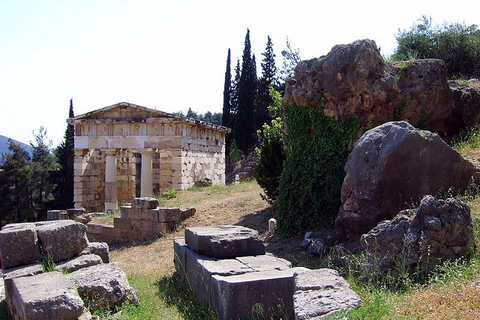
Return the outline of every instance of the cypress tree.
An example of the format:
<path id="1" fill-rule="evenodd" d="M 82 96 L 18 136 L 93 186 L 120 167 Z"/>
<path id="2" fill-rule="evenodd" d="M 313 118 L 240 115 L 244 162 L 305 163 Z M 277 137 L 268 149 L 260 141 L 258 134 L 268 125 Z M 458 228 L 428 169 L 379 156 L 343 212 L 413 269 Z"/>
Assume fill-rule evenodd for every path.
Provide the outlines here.
<path id="1" fill-rule="evenodd" d="M 272 103 L 272 99 L 269 93 L 271 86 L 276 87 L 277 83 L 276 76 L 277 70 L 275 64 L 275 55 L 273 49 L 273 44 L 270 36 L 268 36 L 266 48 L 264 53 L 262 53 L 263 57 L 261 65 L 262 67 L 262 76 L 259 82 L 257 99 L 255 106 L 255 129 L 258 130 L 262 128 L 263 124 L 270 124 L 271 120 L 268 110 L 268 106 Z"/>
<path id="2" fill-rule="evenodd" d="M 59 209 L 65 209 L 72 208 L 74 204 L 73 193 L 74 195 L 74 126 L 69 124 L 68 124 L 64 135 L 64 139 L 56 149 L 55 154 L 59 168 L 59 169 L 51 175 L 56 184 L 54 206 Z M 73 99 L 70 99 L 69 118 L 74 118 L 73 103 Z"/>
<path id="3" fill-rule="evenodd" d="M 253 111 L 257 84 L 255 60 L 251 53 L 250 33 L 248 28 L 245 38 L 245 44 L 242 59 L 242 66 L 239 83 L 238 84 L 238 107 L 234 127 L 234 135 L 237 146 L 242 152 L 245 156 L 246 155 L 253 150 L 256 140 Z"/>
<path id="4" fill-rule="evenodd" d="M 225 75 L 223 96 L 222 125 L 226 127 L 231 127 L 231 115 L 230 117 L 231 109 L 231 105 L 232 95 L 231 88 L 232 90 L 231 71 L 231 52 L 229 48 L 228 50 Z M 227 160 L 226 162 L 229 163 L 229 156 L 231 144 L 232 133 L 228 133 L 225 137 L 225 152 Z"/>

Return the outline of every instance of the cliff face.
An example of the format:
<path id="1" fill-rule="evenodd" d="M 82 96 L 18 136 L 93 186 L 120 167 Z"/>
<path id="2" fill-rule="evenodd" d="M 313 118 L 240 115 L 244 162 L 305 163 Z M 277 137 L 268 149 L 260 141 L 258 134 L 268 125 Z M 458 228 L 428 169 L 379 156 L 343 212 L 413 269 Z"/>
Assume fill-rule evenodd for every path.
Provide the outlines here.
<path id="1" fill-rule="evenodd" d="M 359 40 L 351 44 L 335 46 L 325 57 L 300 62 L 295 70 L 295 77 L 287 81 L 284 102 L 293 103 L 300 107 L 308 105 L 322 106 L 326 115 L 348 119 L 355 118 L 359 120 L 361 125 L 358 136 L 369 129 L 392 120 L 406 120 L 413 125 L 434 131 L 444 136 L 449 136 L 458 132 L 467 123 L 456 120 L 464 116 L 458 114 L 462 108 L 455 104 L 453 95 L 447 80 L 448 71 L 443 60 L 434 59 L 389 63 L 384 61 L 374 41 L 370 40 Z M 480 113 L 477 107 L 468 107 L 469 112 Z"/>

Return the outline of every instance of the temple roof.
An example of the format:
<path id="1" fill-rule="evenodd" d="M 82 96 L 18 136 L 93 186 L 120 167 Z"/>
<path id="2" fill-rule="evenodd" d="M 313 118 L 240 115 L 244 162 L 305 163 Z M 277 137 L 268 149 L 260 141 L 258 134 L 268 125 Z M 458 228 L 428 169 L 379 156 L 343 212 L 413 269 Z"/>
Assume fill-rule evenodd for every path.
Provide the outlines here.
<path id="1" fill-rule="evenodd" d="M 73 125 L 87 123 L 113 123 L 136 122 L 171 122 L 185 122 L 225 132 L 230 132 L 229 128 L 202 121 L 168 113 L 160 110 L 152 109 L 126 102 L 121 102 L 116 104 L 95 110 L 67 119 L 68 123 Z"/>

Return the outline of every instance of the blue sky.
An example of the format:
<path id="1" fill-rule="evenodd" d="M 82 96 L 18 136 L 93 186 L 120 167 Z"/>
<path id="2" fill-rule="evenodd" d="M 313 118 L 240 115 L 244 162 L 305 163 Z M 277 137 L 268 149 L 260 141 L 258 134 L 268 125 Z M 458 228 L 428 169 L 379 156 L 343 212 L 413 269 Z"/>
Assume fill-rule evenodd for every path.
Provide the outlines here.
<path id="1" fill-rule="evenodd" d="M 456 7 L 451 2 L 403 0 L 389 4 L 384 1 L 322 1 L 246 0 L 240 1 L 218 0 L 114 0 L 0 0 L 0 134 L 27 143 L 33 139 L 32 132 L 44 125 L 55 147 L 63 138 L 70 99 L 72 97 L 76 115 L 124 101 L 169 112 L 186 111 L 189 107 L 198 112 L 221 112 L 226 55 L 229 47 L 232 51 L 232 69 L 237 58 L 241 58 L 246 30 L 250 28 L 252 49 L 256 56 L 259 73 L 261 56 L 270 34 L 278 59 L 288 37 L 293 47 L 299 48 L 302 59 L 318 57 L 329 52 L 332 46 L 365 38 L 374 39 L 384 55 L 390 55 L 396 46 L 395 35 L 399 29 L 409 28 L 424 14 L 433 18 L 433 22 L 438 24 L 444 21 L 480 25 L 476 1 L 463 1 Z"/>

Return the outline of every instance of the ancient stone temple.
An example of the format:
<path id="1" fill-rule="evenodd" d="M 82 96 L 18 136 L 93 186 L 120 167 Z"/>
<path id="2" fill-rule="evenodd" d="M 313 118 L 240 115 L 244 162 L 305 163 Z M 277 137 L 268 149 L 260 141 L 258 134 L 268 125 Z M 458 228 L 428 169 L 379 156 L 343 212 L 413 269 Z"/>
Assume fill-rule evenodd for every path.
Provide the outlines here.
<path id="1" fill-rule="evenodd" d="M 192 186 L 197 180 L 210 179 L 213 184 L 225 184 L 225 135 L 230 129 L 220 126 L 123 102 L 68 119 L 67 122 L 75 126 L 74 199 L 75 207 L 83 207 L 88 211 L 116 210 L 119 204 L 130 202 L 134 197 L 148 197 L 171 188 L 182 190 Z"/>

